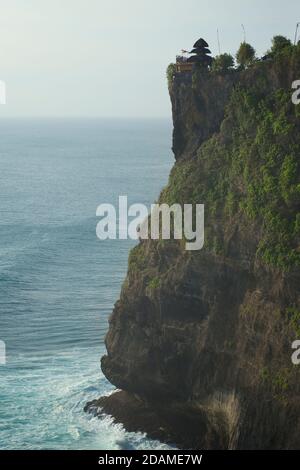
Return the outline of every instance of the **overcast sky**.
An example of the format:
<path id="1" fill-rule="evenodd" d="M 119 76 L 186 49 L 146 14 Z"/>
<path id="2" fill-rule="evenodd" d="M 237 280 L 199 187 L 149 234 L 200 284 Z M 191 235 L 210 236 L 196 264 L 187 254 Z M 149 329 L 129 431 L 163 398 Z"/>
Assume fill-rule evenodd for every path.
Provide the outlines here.
<path id="1" fill-rule="evenodd" d="M 183 48 L 189 48 L 201 36 L 209 42 L 213 54 L 217 54 L 217 27 L 220 31 L 222 52 L 235 53 L 243 37 L 241 23 L 245 24 L 248 40 L 261 55 L 270 45 L 270 39 L 275 34 L 284 34 L 293 39 L 296 21 L 300 21 L 300 0 L 252 0 L 247 2 L 238 0 L 58 0 L 0 0 L 0 79 L 7 83 L 7 105 L 0 105 L 0 117 L 25 116 L 61 116 L 142 117 L 165 117 L 170 115 L 170 107 L 165 76 L 166 67 Z"/>

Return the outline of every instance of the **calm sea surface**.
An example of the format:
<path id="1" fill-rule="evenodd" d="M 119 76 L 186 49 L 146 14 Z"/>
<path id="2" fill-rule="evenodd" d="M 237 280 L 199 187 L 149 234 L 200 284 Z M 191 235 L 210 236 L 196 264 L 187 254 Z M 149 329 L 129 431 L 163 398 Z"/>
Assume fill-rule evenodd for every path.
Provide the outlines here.
<path id="1" fill-rule="evenodd" d="M 166 183 L 173 160 L 171 152 L 171 123 L 163 120 L 132 121 L 110 120 L 1 120 L 0 125 L 0 340 L 5 341 L 7 350 L 7 365 L 0 365 L 0 449 L 163 449 L 167 446 L 148 440 L 141 434 L 126 433 L 121 426 L 113 424 L 108 417 L 100 420 L 83 413 L 83 407 L 87 401 L 111 392 L 113 388 L 101 373 L 99 361 L 105 351 L 104 337 L 108 327 L 107 321 L 126 274 L 128 254 L 135 241 L 99 241 L 95 231 L 97 225 L 96 208 L 101 203 L 117 203 L 119 195 L 128 195 L 129 203 L 139 202 L 150 206 Z"/>

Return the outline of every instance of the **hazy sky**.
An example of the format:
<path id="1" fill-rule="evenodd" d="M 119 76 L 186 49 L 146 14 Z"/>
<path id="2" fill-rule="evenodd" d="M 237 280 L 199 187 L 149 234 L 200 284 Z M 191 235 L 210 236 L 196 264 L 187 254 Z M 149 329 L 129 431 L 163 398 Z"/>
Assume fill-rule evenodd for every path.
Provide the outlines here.
<path id="1" fill-rule="evenodd" d="M 13 116 L 56 116 L 163 117 L 171 115 L 165 75 L 166 67 L 183 48 L 189 48 L 202 35 L 209 43 L 213 54 L 217 53 L 217 31 L 219 27 L 223 52 L 235 53 L 243 37 L 241 23 L 245 24 L 248 40 L 260 54 L 266 51 L 274 34 L 284 34 L 293 39 L 296 21 L 300 21 L 300 0 L 263 0 L 90 0 L 0 0 L 0 79 L 7 83 L 7 105 L 0 105 L 0 117 Z"/>

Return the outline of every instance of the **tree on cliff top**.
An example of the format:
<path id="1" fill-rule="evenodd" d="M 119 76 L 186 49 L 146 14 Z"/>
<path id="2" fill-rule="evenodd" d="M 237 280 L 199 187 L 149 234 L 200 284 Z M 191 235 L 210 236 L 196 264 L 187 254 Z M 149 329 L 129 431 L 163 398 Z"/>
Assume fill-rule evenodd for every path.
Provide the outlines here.
<path id="1" fill-rule="evenodd" d="M 272 47 L 270 53 L 272 54 L 276 54 L 281 52 L 288 47 L 292 46 L 292 45 L 291 41 L 287 38 L 283 36 L 279 35 L 275 36 L 274 36 L 272 40 Z"/>
<path id="2" fill-rule="evenodd" d="M 234 66 L 234 59 L 231 54 L 226 53 L 218 55 L 214 58 L 212 66 L 212 70 L 215 71 L 220 71 L 220 72 L 228 70 Z"/>
<path id="3" fill-rule="evenodd" d="M 237 61 L 240 66 L 245 67 L 249 66 L 254 61 L 255 57 L 255 49 L 249 44 L 245 42 L 242 42 L 236 56 Z"/>

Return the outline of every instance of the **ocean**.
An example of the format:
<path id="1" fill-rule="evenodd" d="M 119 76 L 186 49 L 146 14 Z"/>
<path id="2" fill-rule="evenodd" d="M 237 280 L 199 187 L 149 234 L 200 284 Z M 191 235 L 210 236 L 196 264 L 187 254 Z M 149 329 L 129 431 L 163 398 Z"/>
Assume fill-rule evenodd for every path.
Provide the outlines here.
<path id="1" fill-rule="evenodd" d="M 99 240 L 96 236 L 96 209 L 100 203 L 113 203 L 117 208 L 119 195 L 127 195 L 129 204 L 137 202 L 150 206 L 166 183 L 173 160 L 171 149 L 171 121 L 164 120 L 40 119 L 0 120 L 0 340 L 6 343 L 6 365 L 0 365 L 0 449 L 167 449 L 166 445 L 148 439 L 141 433 L 128 433 L 108 417 L 99 419 L 83 412 L 86 402 L 112 392 L 114 388 L 105 378 L 100 369 L 100 358 L 105 352 L 104 338 L 108 327 L 108 318 L 117 299 L 126 274 L 129 249 L 137 242 L 130 240 Z"/>

